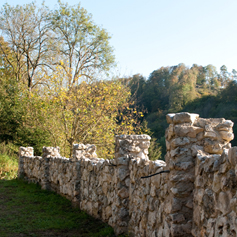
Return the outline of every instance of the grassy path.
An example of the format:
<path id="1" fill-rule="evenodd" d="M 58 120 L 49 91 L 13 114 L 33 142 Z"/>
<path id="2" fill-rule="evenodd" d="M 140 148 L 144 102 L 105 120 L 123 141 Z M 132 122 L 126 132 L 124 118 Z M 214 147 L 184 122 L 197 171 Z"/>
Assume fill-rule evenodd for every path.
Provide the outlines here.
<path id="1" fill-rule="evenodd" d="M 76 208 L 72 208 L 70 201 L 52 192 L 44 191 L 38 186 L 34 184 L 28 184 L 20 180 L 13 179 L 15 180 L 0 180 L 0 237 L 16 237 L 35 236 L 42 237 L 46 236 L 69 237 L 75 236 L 76 237 L 87 237 L 91 236 L 95 237 L 106 236 L 110 237 L 114 235 L 113 229 L 99 220 L 96 220 L 85 213 Z"/>

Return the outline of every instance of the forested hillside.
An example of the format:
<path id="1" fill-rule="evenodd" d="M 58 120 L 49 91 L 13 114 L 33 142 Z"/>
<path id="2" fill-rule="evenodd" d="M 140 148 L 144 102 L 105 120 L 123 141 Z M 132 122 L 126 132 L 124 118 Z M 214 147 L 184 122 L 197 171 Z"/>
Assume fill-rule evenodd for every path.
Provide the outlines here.
<path id="1" fill-rule="evenodd" d="M 144 118 L 148 123 L 148 127 L 156 138 L 158 143 L 163 147 L 163 157 L 165 152 L 165 140 L 164 136 L 167 125 L 165 117 L 166 113 L 171 113 L 184 111 L 196 113 L 199 113 L 201 117 L 207 118 L 210 117 L 223 117 L 237 122 L 237 83 L 236 85 L 237 74 L 236 69 L 229 73 L 225 65 L 222 66 L 219 71 L 212 65 L 203 66 L 194 64 L 190 67 L 188 67 L 183 64 L 169 67 L 162 67 L 152 72 L 148 79 L 138 74 L 128 78 L 123 78 L 124 83 L 129 87 L 133 96 L 135 103 L 144 113 Z M 237 145 L 237 138 L 231 143 Z M 236 126 L 233 130 L 237 132 Z"/>

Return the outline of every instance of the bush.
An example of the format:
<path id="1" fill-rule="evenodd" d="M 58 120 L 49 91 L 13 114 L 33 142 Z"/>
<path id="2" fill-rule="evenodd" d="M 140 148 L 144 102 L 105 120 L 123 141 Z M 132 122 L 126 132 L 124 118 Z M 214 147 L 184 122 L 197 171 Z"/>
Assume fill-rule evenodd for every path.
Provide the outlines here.
<path id="1" fill-rule="evenodd" d="M 1 154 L 0 157 L 0 179 L 6 179 L 8 180 L 13 179 L 17 177 L 18 163 L 17 159 L 10 157 L 9 156 L 5 154 Z"/>
<path id="2" fill-rule="evenodd" d="M 14 145 L 11 143 L 5 144 L 5 142 L 1 143 L 0 144 L 0 179 L 7 179 L 7 180 L 16 178 L 17 177 L 18 163 L 18 147 Z"/>

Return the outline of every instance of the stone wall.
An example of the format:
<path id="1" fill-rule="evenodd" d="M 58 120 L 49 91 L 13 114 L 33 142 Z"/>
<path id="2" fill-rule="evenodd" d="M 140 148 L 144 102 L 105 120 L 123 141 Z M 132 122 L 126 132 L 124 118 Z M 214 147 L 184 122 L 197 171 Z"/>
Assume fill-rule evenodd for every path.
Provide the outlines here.
<path id="1" fill-rule="evenodd" d="M 234 156 L 236 148 L 231 148 L 230 142 L 233 138 L 232 128 L 233 122 L 223 119 L 205 119 L 201 118 L 196 114 L 181 113 L 179 114 L 171 114 L 167 115 L 167 120 L 170 124 L 166 132 L 166 141 L 167 151 L 166 160 L 170 170 L 170 175 L 171 182 L 177 183 L 175 189 L 171 189 L 171 196 L 173 196 L 173 203 L 177 203 L 173 206 L 171 211 L 174 216 L 179 216 L 176 221 L 171 222 L 171 226 L 172 236 L 206 236 L 210 237 L 215 236 L 231 236 L 228 231 L 224 231 L 225 227 L 220 225 L 218 227 L 219 218 L 223 224 L 223 219 L 230 225 L 229 221 L 226 215 L 231 211 L 223 210 L 230 206 L 231 198 L 230 192 L 235 193 L 235 187 L 229 184 L 235 180 L 235 166 L 231 166 L 228 161 L 227 157 L 234 162 L 236 156 Z M 222 185 L 223 189 L 221 191 L 221 182 L 230 182 Z M 232 212 L 233 220 L 237 217 L 237 215 Z"/>
<path id="2" fill-rule="evenodd" d="M 154 161 L 138 159 L 131 159 L 129 166 L 130 174 L 129 211 L 129 231 L 136 236 L 169 236 L 170 233 L 168 221 L 166 217 L 167 211 L 168 206 L 169 208 L 169 200 L 167 199 L 168 195 L 169 183 L 167 183 L 169 179 L 167 173 L 162 173 L 159 175 L 148 178 L 141 179 L 141 177 L 147 176 L 156 173 L 160 172 L 167 169 L 165 162 L 160 160 Z"/>
<path id="3" fill-rule="evenodd" d="M 195 181 L 194 204 L 193 227 L 192 232 L 194 236 L 237 236 L 237 192 L 237 181 L 236 177 L 237 167 L 237 147 L 233 147 L 228 150 L 226 148 L 221 155 L 217 154 L 213 155 L 201 153 L 197 155 L 197 164 L 195 168 Z"/>
<path id="4" fill-rule="evenodd" d="M 19 168 L 18 175 L 30 182 L 39 183 L 45 189 L 55 191 L 71 200 L 74 205 L 79 207 L 91 215 L 102 220 L 112 226 L 117 234 L 128 233 L 132 236 L 140 237 L 147 236 L 152 237 L 187 236 L 237 236 L 237 196 L 236 192 L 237 184 L 236 174 L 237 170 L 237 147 L 231 148 L 230 142 L 233 138 L 232 128 L 233 122 L 223 119 L 200 119 L 198 114 L 180 113 L 176 114 L 167 114 L 167 121 L 169 125 L 166 131 L 166 141 L 167 153 L 165 158 L 166 162 L 160 160 L 152 161 L 148 159 L 148 148 L 150 144 L 150 137 L 146 135 L 124 135 L 116 136 L 115 158 L 111 160 L 97 158 L 95 145 L 74 144 L 72 160 L 60 156 L 59 148 L 44 147 L 42 157 L 33 157 L 33 148 L 20 148 Z M 156 173 L 160 174 L 149 177 Z"/>

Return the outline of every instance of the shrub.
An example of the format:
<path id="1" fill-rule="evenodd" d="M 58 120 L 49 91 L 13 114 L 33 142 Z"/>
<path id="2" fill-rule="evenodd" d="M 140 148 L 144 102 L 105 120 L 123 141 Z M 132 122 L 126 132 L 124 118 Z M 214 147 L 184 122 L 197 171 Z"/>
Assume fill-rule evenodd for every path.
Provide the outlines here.
<path id="1" fill-rule="evenodd" d="M 0 157 L 0 179 L 8 179 L 6 180 L 17 178 L 18 162 L 16 158 L 9 157 L 9 156 L 5 154 L 1 154 Z"/>

